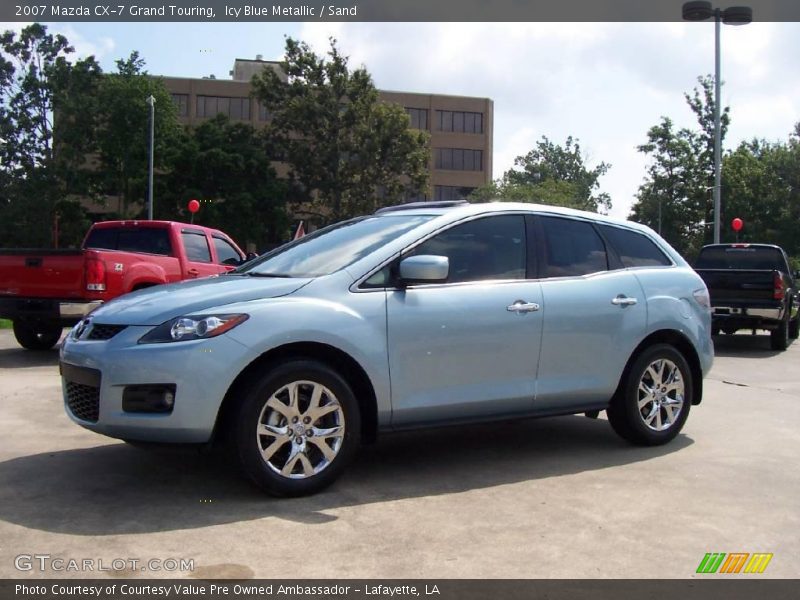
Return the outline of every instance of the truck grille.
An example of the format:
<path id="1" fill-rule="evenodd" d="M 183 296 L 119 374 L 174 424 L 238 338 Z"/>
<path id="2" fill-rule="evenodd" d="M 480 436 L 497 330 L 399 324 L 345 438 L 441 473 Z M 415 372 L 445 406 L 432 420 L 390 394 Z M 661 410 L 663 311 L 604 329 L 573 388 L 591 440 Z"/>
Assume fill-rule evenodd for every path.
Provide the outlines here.
<path id="1" fill-rule="evenodd" d="M 82 420 L 92 422 L 97 422 L 99 417 L 99 388 L 70 381 L 65 381 L 66 388 L 67 404 L 74 416 Z"/>
<path id="2" fill-rule="evenodd" d="M 114 325 L 98 324 L 94 323 L 87 337 L 88 340 L 107 340 L 112 338 L 123 330 L 128 326 L 120 325 Z"/>

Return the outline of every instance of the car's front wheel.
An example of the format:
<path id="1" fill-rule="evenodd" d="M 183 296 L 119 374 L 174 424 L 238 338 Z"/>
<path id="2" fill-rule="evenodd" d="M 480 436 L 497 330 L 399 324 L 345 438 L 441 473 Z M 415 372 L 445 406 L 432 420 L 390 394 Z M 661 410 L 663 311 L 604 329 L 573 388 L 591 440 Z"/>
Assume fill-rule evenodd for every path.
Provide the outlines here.
<path id="1" fill-rule="evenodd" d="M 257 485 L 269 493 L 278 496 L 298 496 L 317 492 L 333 482 L 354 456 L 359 444 L 361 427 L 359 406 L 350 386 L 335 370 L 320 362 L 309 360 L 292 360 L 275 366 L 262 376 L 253 378 L 244 388 L 237 416 L 232 423 L 236 451 L 243 470 Z"/>
<path id="2" fill-rule="evenodd" d="M 656 344 L 646 349 L 637 356 L 628 369 L 607 411 L 609 422 L 619 435 L 634 444 L 651 446 L 663 444 L 673 439 L 680 431 L 686 422 L 692 401 L 692 372 L 684 356 L 672 346 L 667 344 Z"/>

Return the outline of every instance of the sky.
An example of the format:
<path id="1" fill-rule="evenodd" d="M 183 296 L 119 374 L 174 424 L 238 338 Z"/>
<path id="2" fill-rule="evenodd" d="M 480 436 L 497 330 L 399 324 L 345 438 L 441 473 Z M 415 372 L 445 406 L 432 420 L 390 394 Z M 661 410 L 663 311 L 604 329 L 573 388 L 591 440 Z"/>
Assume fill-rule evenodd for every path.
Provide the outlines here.
<path id="1" fill-rule="evenodd" d="M 578 139 L 590 168 L 602 161 L 612 166 L 600 180 L 600 188 L 612 196 L 614 216 L 627 217 L 638 188 L 644 180 L 648 159 L 635 148 L 646 141 L 647 130 L 668 115 L 680 128 L 697 126 L 683 96 L 697 85 L 698 76 L 714 73 L 714 23 L 308 23 L 52 23 L 48 30 L 64 34 L 82 57 L 92 53 L 106 70 L 114 70 L 114 61 L 138 50 L 151 74 L 175 76 L 228 78 L 235 58 L 282 59 L 285 35 L 306 41 L 319 53 L 327 51 L 329 37 L 336 38 L 341 52 L 350 57 L 350 67 L 366 66 L 379 89 L 486 97 L 494 100 L 494 179 L 513 166 L 514 157 L 527 153 L 543 135 L 562 145 L 568 135 Z M 786 142 L 800 116 L 800 23 L 753 23 L 746 26 L 722 26 L 722 103 L 730 107 L 732 120 L 724 150 L 754 138 Z M 1 27 L 18 29 L 24 24 L 14 23 Z"/>

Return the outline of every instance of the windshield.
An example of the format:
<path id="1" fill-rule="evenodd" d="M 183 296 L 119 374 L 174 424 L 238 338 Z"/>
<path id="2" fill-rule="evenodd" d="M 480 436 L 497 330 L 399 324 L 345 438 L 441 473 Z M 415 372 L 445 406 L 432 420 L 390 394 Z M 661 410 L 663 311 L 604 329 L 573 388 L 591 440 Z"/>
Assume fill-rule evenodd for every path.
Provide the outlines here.
<path id="1" fill-rule="evenodd" d="M 275 277 L 295 277 L 299 278 L 323 276 L 344 268 L 398 237 L 432 218 L 432 215 L 383 215 L 363 217 L 338 223 L 319 230 L 274 250 L 234 271 L 254 276 Z"/>

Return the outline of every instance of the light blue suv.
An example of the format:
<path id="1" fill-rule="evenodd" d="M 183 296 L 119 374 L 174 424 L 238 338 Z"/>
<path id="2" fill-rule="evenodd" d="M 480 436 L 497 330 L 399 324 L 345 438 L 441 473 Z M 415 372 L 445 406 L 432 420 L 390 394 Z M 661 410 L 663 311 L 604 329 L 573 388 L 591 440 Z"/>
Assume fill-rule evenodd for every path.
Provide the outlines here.
<path id="1" fill-rule="evenodd" d="M 445 202 L 404 205 L 327 227 L 282 247 L 225 275 L 142 290 L 107 303 L 76 326 L 61 346 L 61 366 L 66 411 L 79 425 L 109 436 L 137 442 L 205 443 L 221 437 L 228 442 L 245 473 L 264 490 L 281 496 L 312 493 L 331 483 L 351 460 L 361 442 L 374 440 L 378 433 L 425 426 L 537 416 L 606 412 L 611 425 L 622 437 L 636 444 L 659 445 L 676 437 L 702 393 L 702 380 L 713 362 L 708 294 L 704 283 L 668 244 L 646 227 L 578 211 L 530 204 Z"/>

